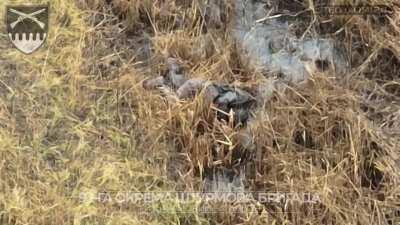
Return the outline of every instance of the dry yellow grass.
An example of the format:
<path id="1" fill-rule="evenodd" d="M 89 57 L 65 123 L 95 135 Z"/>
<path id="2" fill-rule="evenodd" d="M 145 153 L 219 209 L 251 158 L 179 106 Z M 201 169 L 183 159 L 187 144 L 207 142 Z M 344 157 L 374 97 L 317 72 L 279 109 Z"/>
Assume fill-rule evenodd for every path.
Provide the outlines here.
<path id="1" fill-rule="evenodd" d="M 33 54 L 27 56 L 12 48 L 4 32 L 5 24 L 1 21 L 0 56 L 0 224 L 246 224 L 364 224 L 395 225 L 400 223 L 400 10 L 399 5 L 392 6 L 395 13 L 389 18 L 379 20 L 375 17 L 349 16 L 333 21 L 344 31 L 336 38 L 341 39 L 351 55 L 353 70 L 343 77 L 335 77 L 331 74 L 314 74 L 305 87 L 288 87 L 284 93 L 275 93 L 265 106 L 264 113 L 257 114 L 251 130 L 256 147 L 246 181 L 251 191 L 308 192 L 318 193 L 322 203 L 311 207 L 304 205 L 253 205 L 259 210 L 232 215 L 226 213 L 204 214 L 195 212 L 179 213 L 196 207 L 198 203 L 190 205 L 168 202 L 141 207 L 137 205 L 104 204 L 94 201 L 79 201 L 80 194 L 107 191 L 199 191 L 205 168 L 216 164 L 230 168 L 236 151 L 245 151 L 237 147 L 238 141 L 237 134 L 241 129 L 215 119 L 215 110 L 204 104 L 201 97 L 173 104 L 157 91 L 151 92 L 142 89 L 142 81 L 165 73 L 167 69 L 165 58 L 173 57 L 179 60 L 189 77 L 198 77 L 251 89 L 262 79 L 262 75 L 250 70 L 239 63 L 238 54 L 229 32 L 229 22 L 233 1 L 223 1 L 225 17 L 224 26 L 207 25 L 208 20 L 202 13 L 204 1 L 51 0 L 50 32 L 45 46 Z M 218 143 L 223 143 L 224 154 L 213 156 L 212 149 Z M 395 0 L 370 0 L 374 4 L 396 4 Z M 0 2 L 1 9 L 7 5 L 27 2 L 6 0 Z M 46 1 L 33 0 L 29 3 L 45 3 Z M 0 10 L 0 18 L 4 18 L 4 9 Z"/>

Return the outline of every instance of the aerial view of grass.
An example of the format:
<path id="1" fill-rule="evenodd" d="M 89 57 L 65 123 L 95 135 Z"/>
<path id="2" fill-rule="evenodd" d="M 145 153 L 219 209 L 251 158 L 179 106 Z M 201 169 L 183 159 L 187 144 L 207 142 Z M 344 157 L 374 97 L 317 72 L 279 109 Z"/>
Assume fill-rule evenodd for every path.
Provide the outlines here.
<path id="1" fill-rule="evenodd" d="M 395 0 L 128 0 L 0 0 L 0 166 L 0 225 L 159 224 L 249 224 L 400 225 L 400 3 Z M 13 45 L 8 33 L 7 6 L 48 4 L 48 31 L 44 45 L 31 54 L 24 54 Z M 144 194 L 155 195 L 168 193 L 247 193 L 251 193 L 248 201 L 207 201 L 200 195 L 187 202 L 176 198 L 146 199 Z M 20 24 L 37 21 L 34 16 L 18 19 Z"/>

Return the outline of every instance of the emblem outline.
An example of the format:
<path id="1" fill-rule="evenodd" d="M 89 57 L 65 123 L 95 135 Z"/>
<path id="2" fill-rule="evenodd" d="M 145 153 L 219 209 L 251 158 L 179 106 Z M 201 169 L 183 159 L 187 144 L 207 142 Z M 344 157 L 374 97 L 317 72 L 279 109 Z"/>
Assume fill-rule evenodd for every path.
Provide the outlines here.
<path id="1" fill-rule="evenodd" d="M 38 50 L 44 45 L 47 40 L 48 35 L 49 31 L 50 19 L 50 4 L 49 2 L 46 4 L 27 4 L 7 5 L 5 7 L 5 14 L 4 12 L 5 20 L 5 27 L 7 36 L 13 47 L 23 54 L 28 55 L 32 54 Z M 12 39 L 9 35 L 9 27 L 12 22 L 13 21 L 9 21 L 9 17 L 8 15 L 10 7 L 12 9 L 18 8 L 20 7 L 39 7 L 46 8 L 47 12 L 47 23 L 44 30 L 46 33 L 46 35 L 44 35 L 43 40 L 38 47 L 36 47 L 33 51 L 29 52 L 26 52 L 22 50 L 14 43 Z"/>

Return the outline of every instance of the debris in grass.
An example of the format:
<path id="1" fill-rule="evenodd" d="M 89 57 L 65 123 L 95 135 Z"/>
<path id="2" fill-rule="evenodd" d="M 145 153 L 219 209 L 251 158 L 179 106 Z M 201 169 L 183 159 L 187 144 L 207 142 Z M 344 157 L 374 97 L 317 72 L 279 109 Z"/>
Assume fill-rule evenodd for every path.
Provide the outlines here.
<path id="1" fill-rule="evenodd" d="M 243 171 L 236 172 L 230 169 L 222 168 L 213 168 L 206 172 L 208 172 L 205 177 L 203 191 L 206 192 L 219 192 L 223 193 L 236 192 L 244 192 L 245 188 L 244 184 L 245 178 Z"/>
<path id="2" fill-rule="evenodd" d="M 144 88 L 151 89 L 162 88 L 163 90 L 168 89 L 175 91 L 176 95 L 179 99 L 186 99 L 195 97 L 202 90 L 204 90 L 204 98 L 206 103 L 213 103 L 218 109 L 217 118 L 221 120 L 229 121 L 229 115 L 232 110 L 234 114 L 234 124 L 244 124 L 249 120 L 252 108 L 255 106 L 256 102 L 255 98 L 249 93 L 239 88 L 231 87 L 228 85 L 211 83 L 199 78 L 186 79 L 182 71 L 181 67 L 177 64 L 177 60 L 172 58 L 167 58 L 168 72 L 166 75 L 147 80 L 143 82 Z"/>
<path id="3" fill-rule="evenodd" d="M 255 1 L 244 1 L 237 0 L 235 6 L 235 24 L 233 28 L 233 34 L 238 46 L 241 51 L 240 58 L 244 65 L 257 70 L 270 74 L 283 74 L 283 80 L 293 83 L 300 83 L 306 80 L 312 74 L 322 69 L 324 70 L 328 69 L 338 74 L 343 74 L 347 71 L 349 67 L 344 55 L 343 50 L 339 50 L 332 39 L 316 37 L 310 38 L 304 37 L 298 38 L 291 29 L 294 22 L 282 21 L 273 16 L 268 16 L 271 10 L 266 3 Z M 321 68 L 321 62 L 328 68 Z"/>

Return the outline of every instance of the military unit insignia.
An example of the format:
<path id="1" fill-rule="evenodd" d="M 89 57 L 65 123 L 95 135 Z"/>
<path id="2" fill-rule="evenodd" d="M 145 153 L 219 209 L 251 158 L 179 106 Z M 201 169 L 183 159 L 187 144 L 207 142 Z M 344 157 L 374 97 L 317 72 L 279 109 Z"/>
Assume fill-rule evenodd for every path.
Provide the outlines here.
<path id="1" fill-rule="evenodd" d="M 23 6 L 6 6 L 6 18 L 7 32 L 10 40 L 16 48 L 26 54 L 29 54 L 33 52 L 43 45 L 47 37 L 48 32 L 49 16 L 49 5 L 28 5 Z"/>

